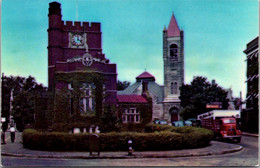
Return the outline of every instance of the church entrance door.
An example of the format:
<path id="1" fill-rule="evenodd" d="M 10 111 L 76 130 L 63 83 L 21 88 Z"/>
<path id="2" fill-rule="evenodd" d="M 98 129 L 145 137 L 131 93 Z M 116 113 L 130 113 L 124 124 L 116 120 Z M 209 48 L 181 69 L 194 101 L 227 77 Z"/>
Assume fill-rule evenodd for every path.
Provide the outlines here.
<path id="1" fill-rule="evenodd" d="M 178 121 L 178 114 L 171 114 L 171 122 L 176 121 Z"/>
<path id="2" fill-rule="evenodd" d="M 172 108 L 171 108 L 169 112 L 171 116 L 171 122 L 176 121 L 178 121 L 179 117 L 178 114 L 178 110 L 179 112 L 178 108 L 174 107 Z"/>

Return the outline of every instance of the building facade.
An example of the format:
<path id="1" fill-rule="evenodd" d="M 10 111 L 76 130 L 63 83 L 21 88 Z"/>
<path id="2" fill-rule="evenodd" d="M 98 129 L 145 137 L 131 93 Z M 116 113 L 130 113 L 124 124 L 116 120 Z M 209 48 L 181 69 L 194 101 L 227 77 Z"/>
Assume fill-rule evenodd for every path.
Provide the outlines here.
<path id="1" fill-rule="evenodd" d="M 259 85 L 258 87 L 259 81 L 259 72 L 258 65 L 259 67 L 258 60 L 259 52 L 258 45 L 259 37 L 256 38 L 248 43 L 247 46 L 246 50 L 244 50 L 244 52 L 247 56 L 246 63 L 247 61 L 247 74 L 246 72 L 247 80 L 247 88 L 246 107 L 247 109 L 251 109 L 257 111 L 258 111 L 258 105 L 259 89 Z"/>
<path id="2" fill-rule="evenodd" d="M 81 112 L 86 113 L 90 110 L 94 110 L 95 104 L 99 100 L 94 100 L 93 95 L 92 97 L 93 90 L 98 90 L 98 85 L 97 87 L 94 78 L 90 79 L 91 74 L 95 73 L 102 77 L 104 82 L 102 86 L 105 95 L 105 104 L 113 105 L 117 105 L 117 98 L 116 85 L 117 77 L 116 64 L 111 64 L 102 51 L 102 41 L 101 24 L 97 23 L 64 21 L 62 20 L 61 7 L 60 3 L 54 2 L 49 4 L 49 9 L 48 48 L 48 81 L 49 89 L 55 92 L 56 89 L 68 88 L 66 89 L 71 90 L 78 86 L 85 94 L 81 96 L 79 101 L 81 106 Z"/>
<path id="3" fill-rule="evenodd" d="M 259 109 L 258 105 L 259 99 L 259 51 L 259 44 L 258 46 L 259 41 L 259 37 L 257 37 L 251 41 L 247 44 L 246 48 L 244 51 L 247 57 L 246 59 L 247 67 L 246 71 L 247 81 L 246 79 L 247 86 L 246 105 L 246 109 L 242 111 L 241 116 L 244 127 L 244 131 L 257 133 L 259 128 Z"/>

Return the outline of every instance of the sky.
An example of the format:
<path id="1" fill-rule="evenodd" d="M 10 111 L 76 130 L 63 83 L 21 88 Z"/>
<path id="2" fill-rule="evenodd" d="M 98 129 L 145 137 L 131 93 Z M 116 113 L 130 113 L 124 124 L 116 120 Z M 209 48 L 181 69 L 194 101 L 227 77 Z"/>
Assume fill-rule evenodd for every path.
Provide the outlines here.
<path id="1" fill-rule="evenodd" d="M 148 0 L 56 0 L 61 3 L 62 13 L 62 20 L 67 21 L 77 21 L 100 22 L 102 34 L 102 47 L 107 59 L 112 63 L 117 63 L 118 80 L 125 81 L 135 82 L 135 78 L 145 70 L 154 75 L 158 84 L 163 85 L 162 31 L 165 25 L 167 28 L 173 12 L 180 28 L 184 31 L 184 62 L 185 84 L 190 84 L 194 76 L 202 76 L 207 78 L 209 82 L 214 79 L 223 88 L 232 88 L 234 96 L 238 97 L 241 90 L 242 92 L 242 98 L 245 99 L 246 93 L 246 56 L 243 52 L 246 48 L 246 44 L 258 36 L 259 26 L 259 4 L 258 0 Z M 30 75 L 36 78 L 37 82 L 47 86 L 48 81 L 47 72 L 48 11 L 50 0 L 1 0 L 1 72 L 8 76 L 12 75 L 26 77 Z"/>

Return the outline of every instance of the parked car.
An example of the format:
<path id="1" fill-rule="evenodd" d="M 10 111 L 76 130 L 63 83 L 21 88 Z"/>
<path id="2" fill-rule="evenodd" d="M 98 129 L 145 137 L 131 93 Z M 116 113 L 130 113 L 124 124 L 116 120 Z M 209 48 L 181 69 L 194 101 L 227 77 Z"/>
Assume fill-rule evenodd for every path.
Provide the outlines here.
<path id="1" fill-rule="evenodd" d="M 188 120 L 184 120 L 186 121 L 176 121 L 172 122 L 172 126 L 179 127 L 188 126 L 192 126 L 192 122 Z"/>
<path id="2" fill-rule="evenodd" d="M 198 120 L 195 118 L 189 118 L 191 119 L 187 119 L 187 121 L 191 121 L 192 122 L 192 126 L 200 126 L 200 120 Z"/>
<path id="3" fill-rule="evenodd" d="M 154 123 L 157 124 L 167 125 L 169 123 L 165 120 L 155 120 Z"/>
<path id="4" fill-rule="evenodd" d="M 193 126 L 193 125 L 192 121 L 186 120 L 185 122 L 184 120 L 184 125 L 187 126 Z"/>
<path id="5" fill-rule="evenodd" d="M 172 121 L 172 126 L 179 127 L 180 127 L 184 126 L 184 122 L 182 121 L 174 121 L 173 123 Z"/>

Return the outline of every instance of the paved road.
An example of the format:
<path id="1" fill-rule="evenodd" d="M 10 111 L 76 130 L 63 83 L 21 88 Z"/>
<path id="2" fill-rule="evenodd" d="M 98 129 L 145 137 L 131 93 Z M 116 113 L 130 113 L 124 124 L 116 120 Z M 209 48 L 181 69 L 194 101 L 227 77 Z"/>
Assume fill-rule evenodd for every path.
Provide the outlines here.
<path id="1" fill-rule="evenodd" d="M 82 159 L 44 159 L 8 157 L 2 157 L 2 164 L 5 166 L 29 166 L 27 165 L 34 166 L 254 166 L 258 164 L 258 137 L 243 136 L 241 143 L 240 143 L 244 148 L 243 150 L 235 153 L 221 155 L 215 156 L 193 157 L 177 158 L 156 158 L 134 159 L 95 159 L 91 160 L 91 159 L 86 160 Z"/>

